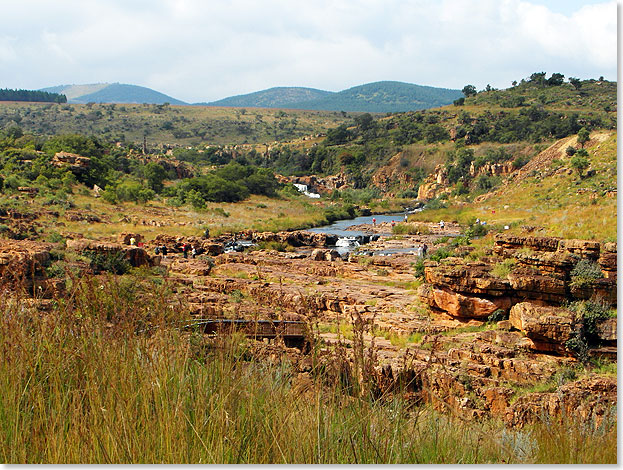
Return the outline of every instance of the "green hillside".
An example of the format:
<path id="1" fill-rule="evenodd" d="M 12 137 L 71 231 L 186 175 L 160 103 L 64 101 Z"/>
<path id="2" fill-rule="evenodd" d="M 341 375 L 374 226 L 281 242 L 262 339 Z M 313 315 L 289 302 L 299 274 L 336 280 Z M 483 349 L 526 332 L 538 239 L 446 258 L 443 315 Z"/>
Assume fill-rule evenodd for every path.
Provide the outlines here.
<path id="1" fill-rule="evenodd" d="M 332 92 L 308 88 L 288 87 L 273 88 L 249 94 L 236 96 L 227 98 L 207 104 L 211 106 L 256 107 L 283 108 L 334 111 L 379 113 L 413 111 L 446 105 L 463 96 L 461 91 L 412 84 L 392 81 L 382 81 L 362 85 L 338 92 Z"/>
<path id="2" fill-rule="evenodd" d="M 354 87 L 317 100 L 293 104 L 293 108 L 305 109 L 346 111 L 353 112 L 376 112 L 380 113 L 413 111 L 447 105 L 464 95 L 458 90 L 452 90 L 392 81 L 382 81 Z"/>
<path id="3" fill-rule="evenodd" d="M 198 103 L 201 105 L 231 107 L 253 107 L 276 108 L 289 108 L 292 104 L 307 102 L 321 99 L 334 94 L 334 93 L 327 91 L 310 88 L 298 87 L 276 87 L 248 94 L 239 95 L 208 103 Z"/>

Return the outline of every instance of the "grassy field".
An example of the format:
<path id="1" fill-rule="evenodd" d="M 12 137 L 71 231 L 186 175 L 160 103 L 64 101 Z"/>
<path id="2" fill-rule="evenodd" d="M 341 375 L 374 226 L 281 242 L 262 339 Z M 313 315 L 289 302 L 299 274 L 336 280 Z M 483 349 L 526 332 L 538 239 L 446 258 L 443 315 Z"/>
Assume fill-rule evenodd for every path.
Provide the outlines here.
<path id="1" fill-rule="evenodd" d="M 286 141 L 323 132 L 351 119 L 339 112 L 294 110 L 221 108 L 201 106 L 179 106 L 148 104 L 61 104 L 14 102 L 0 102 L 0 129 L 18 124 L 24 132 L 46 136 L 70 133 L 99 136 L 102 140 L 142 144 L 144 135 L 149 146 L 176 145 L 180 146 L 209 144 L 214 145 L 271 144 L 275 141 Z"/>
<path id="2" fill-rule="evenodd" d="M 546 421 L 519 429 L 509 429 L 497 420 L 466 421 L 455 416 L 439 414 L 427 406 L 415 406 L 398 395 L 378 400 L 355 397 L 314 371 L 306 381 L 296 379 L 289 361 L 254 361 L 244 340 L 236 336 L 215 348 L 200 336 L 173 328 L 183 314 L 183 305 L 165 285 L 135 273 L 116 279 L 108 277 L 75 279 L 69 299 L 59 303 L 44 317 L 16 295 L 1 296 L 0 341 L 0 461 L 7 464 L 28 463 L 396 463 L 616 463 L 616 423 L 612 420 L 597 428 L 581 425 L 569 418 L 560 423 Z"/>
<path id="3" fill-rule="evenodd" d="M 434 221 L 445 220 L 466 223 L 477 218 L 484 220 L 490 225 L 511 226 L 510 233 L 520 233 L 523 225 L 540 228 L 541 235 L 586 239 L 594 239 L 600 241 L 617 241 L 617 200 L 616 196 L 617 162 L 617 134 L 609 134 L 607 138 L 589 148 L 590 170 L 595 171 L 593 176 L 580 178 L 576 172 L 570 170 L 569 161 L 570 157 L 562 157 L 552 160 L 553 169 L 560 168 L 560 172 L 544 175 L 537 170 L 518 183 L 511 183 L 496 190 L 485 201 L 469 203 L 448 201 L 449 207 L 435 210 L 427 210 L 413 216 L 411 220 Z M 570 171 L 562 171 L 565 167 Z"/>

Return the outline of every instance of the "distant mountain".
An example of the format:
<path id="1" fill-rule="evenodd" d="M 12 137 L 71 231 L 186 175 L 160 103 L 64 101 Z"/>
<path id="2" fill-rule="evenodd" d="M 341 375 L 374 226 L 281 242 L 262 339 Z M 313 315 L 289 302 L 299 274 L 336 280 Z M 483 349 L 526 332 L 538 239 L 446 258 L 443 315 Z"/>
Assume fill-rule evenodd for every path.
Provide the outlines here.
<path id="1" fill-rule="evenodd" d="M 324 99 L 336 93 L 311 88 L 297 87 L 275 87 L 269 89 L 252 93 L 234 96 L 208 103 L 198 103 L 201 105 L 231 107 L 255 107 L 278 108 L 287 108 L 293 104 L 297 104 Z"/>
<path id="2" fill-rule="evenodd" d="M 463 93 L 459 90 L 431 87 L 393 81 L 381 81 L 357 86 L 334 94 L 322 99 L 301 103 L 296 103 L 293 107 L 299 109 L 372 112 L 397 112 L 412 111 L 442 106 L 450 104 L 455 100 L 463 96 Z"/>
<path id="3" fill-rule="evenodd" d="M 286 87 L 274 88 L 244 95 L 240 95 L 209 103 L 200 103 L 210 106 L 251 107 L 286 108 L 313 110 L 367 112 L 398 112 L 419 110 L 451 104 L 455 100 L 464 95 L 460 90 L 445 89 L 393 81 L 382 81 L 358 86 L 338 92 L 331 92 L 308 88 Z"/>
<path id="4" fill-rule="evenodd" d="M 62 85 L 42 89 L 41 91 L 64 94 L 67 98 L 69 103 L 86 103 L 90 102 L 103 103 L 137 103 L 162 104 L 166 102 L 176 105 L 183 105 L 188 103 L 176 99 L 169 96 L 146 87 L 126 84 L 112 83 L 114 84 L 103 83 L 98 84 L 72 85 Z"/>

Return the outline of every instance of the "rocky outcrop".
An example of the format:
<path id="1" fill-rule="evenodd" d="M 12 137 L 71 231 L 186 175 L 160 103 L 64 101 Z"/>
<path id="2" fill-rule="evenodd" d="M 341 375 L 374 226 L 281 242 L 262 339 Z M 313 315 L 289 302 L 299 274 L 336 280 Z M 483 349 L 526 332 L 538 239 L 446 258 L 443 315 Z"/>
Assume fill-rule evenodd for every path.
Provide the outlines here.
<path id="1" fill-rule="evenodd" d="M 433 306 L 445 311 L 454 317 L 461 318 L 468 318 L 485 319 L 498 309 L 507 310 L 510 306 L 510 299 L 507 297 L 495 297 L 490 300 L 485 298 L 465 295 L 448 290 L 433 288 L 432 293 Z"/>
<path id="2" fill-rule="evenodd" d="M 320 177 L 315 175 L 299 176 L 285 176 L 277 174 L 274 177 L 281 183 L 287 184 L 291 183 L 298 184 L 303 184 L 307 186 L 309 191 L 322 194 L 328 194 L 335 190 L 342 190 L 351 187 L 352 183 L 349 177 L 343 172 L 336 175 L 331 175 L 324 177 Z"/>
<path id="3" fill-rule="evenodd" d="M 101 254 L 107 254 L 114 255 L 119 253 L 123 253 L 123 258 L 129 262 L 131 266 L 135 267 L 144 266 L 150 266 L 155 265 L 151 258 L 144 249 L 136 246 L 129 246 L 116 243 L 110 243 L 84 239 L 68 239 L 66 243 L 67 249 L 80 253 L 85 252 L 93 252 Z"/>
<path id="4" fill-rule="evenodd" d="M 82 156 L 77 154 L 65 152 L 57 152 L 51 160 L 50 163 L 54 166 L 68 169 L 75 174 L 81 174 L 87 171 L 90 165 L 90 158 Z"/>
<path id="5" fill-rule="evenodd" d="M 419 187 L 418 192 L 418 200 L 424 201 L 433 199 L 444 193 L 450 192 L 449 183 L 445 166 L 438 164 L 433 173 L 426 178 Z"/>
<path id="6" fill-rule="evenodd" d="M 575 313 L 565 308 L 559 307 L 554 307 L 540 306 L 527 302 L 522 302 L 513 306 L 510 311 L 509 321 L 513 327 L 523 332 L 532 342 L 532 348 L 540 351 L 561 353 L 566 351 L 565 344 L 571 337 L 576 327 L 577 319 Z"/>
<path id="7" fill-rule="evenodd" d="M 601 425 L 604 419 L 616 420 L 617 388 L 616 379 L 607 377 L 593 376 L 560 386 L 555 392 L 547 393 L 532 393 L 521 396 L 511 405 L 507 406 L 502 415 L 507 425 L 515 427 L 522 427 L 527 424 L 532 423 L 546 416 L 559 420 L 566 419 L 576 419 L 597 427 Z"/>
<path id="8" fill-rule="evenodd" d="M 295 247 L 308 246 L 319 247 L 334 246 L 338 238 L 336 235 L 321 233 L 316 233 L 303 230 L 274 232 L 258 232 L 250 230 L 237 232 L 237 238 L 244 240 L 249 240 L 255 243 L 264 242 L 274 242 L 285 243 Z"/>

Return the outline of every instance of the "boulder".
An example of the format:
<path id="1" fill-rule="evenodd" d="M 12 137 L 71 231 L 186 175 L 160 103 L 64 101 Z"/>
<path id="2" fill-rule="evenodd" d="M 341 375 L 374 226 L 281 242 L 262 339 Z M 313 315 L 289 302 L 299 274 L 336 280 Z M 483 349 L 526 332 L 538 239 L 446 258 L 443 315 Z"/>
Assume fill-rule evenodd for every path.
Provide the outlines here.
<path id="1" fill-rule="evenodd" d="M 597 325 L 597 333 L 599 337 L 602 341 L 611 342 L 617 342 L 617 318 L 610 318 L 598 324 Z"/>
<path id="2" fill-rule="evenodd" d="M 482 319 L 487 317 L 495 311 L 499 309 L 508 310 L 511 304 L 510 299 L 506 297 L 497 297 L 490 300 L 484 298 L 473 296 L 469 296 L 443 289 L 433 288 L 431 292 L 434 305 L 438 308 L 445 311 L 450 315 L 454 317 L 465 318 L 473 318 Z"/>
<path id="3" fill-rule="evenodd" d="M 67 249 L 77 252 L 94 252 L 104 254 L 115 254 L 120 252 L 124 253 L 124 257 L 133 267 L 148 266 L 152 266 L 151 258 L 144 249 L 136 246 L 123 245 L 116 243 L 110 243 L 84 239 L 77 239 L 73 240 L 69 239 L 66 242 Z"/>
<path id="4" fill-rule="evenodd" d="M 539 306 L 529 302 L 522 302 L 513 306 L 510 311 L 509 321 L 513 327 L 523 332 L 533 343 L 535 349 L 543 351 L 566 352 L 565 344 L 571 337 L 571 335 L 575 328 L 577 321 L 575 313 L 563 307 L 555 307 Z"/>
<path id="5" fill-rule="evenodd" d="M 65 152 L 57 152 L 51 160 L 50 163 L 54 166 L 68 169 L 75 174 L 82 174 L 89 168 L 91 159 L 77 154 Z"/>
<path id="6" fill-rule="evenodd" d="M 599 242 L 588 240 L 569 239 L 559 240 L 557 251 L 571 253 L 579 256 L 582 258 L 586 258 L 596 260 L 599 258 L 600 250 L 600 246 Z"/>
<path id="7" fill-rule="evenodd" d="M 604 243 L 600 252 L 600 256 L 598 260 L 598 263 L 600 266 L 605 278 L 610 279 L 616 279 L 617 275 L 617 243 Z"/>

